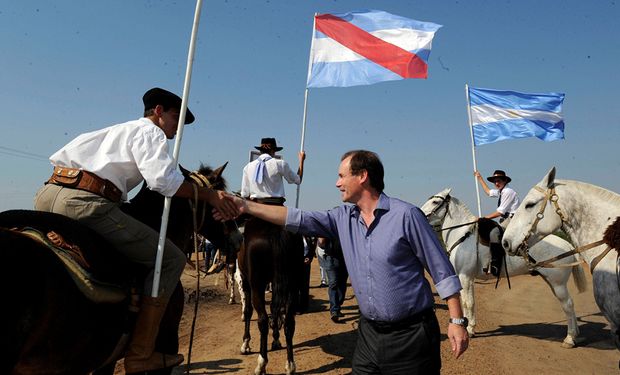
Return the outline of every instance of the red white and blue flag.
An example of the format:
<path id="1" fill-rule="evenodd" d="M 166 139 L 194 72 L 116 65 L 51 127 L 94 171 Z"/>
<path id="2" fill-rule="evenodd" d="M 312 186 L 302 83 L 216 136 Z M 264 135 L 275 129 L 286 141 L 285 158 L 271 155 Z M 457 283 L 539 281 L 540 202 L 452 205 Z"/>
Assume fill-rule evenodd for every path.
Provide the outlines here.
<path id="1" fill-rule="evenodd" d="M 315 27 L 312 44 L 307 84 L 307 88 L 334 87 L 343 87 L 374 84 L 378 82 L 411 78 L 427 78 L 428 60 L 434 35 L 441 25 L 413 20 L 378 10 L 365 10 L 336 14 L 323 14 L 315 16 Z"/>

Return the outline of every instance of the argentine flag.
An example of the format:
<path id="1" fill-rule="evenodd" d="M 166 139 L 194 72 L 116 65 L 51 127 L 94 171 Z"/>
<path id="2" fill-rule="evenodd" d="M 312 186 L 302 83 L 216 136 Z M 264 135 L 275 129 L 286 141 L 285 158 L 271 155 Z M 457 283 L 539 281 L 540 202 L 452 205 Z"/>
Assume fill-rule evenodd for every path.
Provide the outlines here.
<path id="1" fill-rule="evenodd" d="M 510 91 L 475 88 L 468 88 L 472 131 L 473 129 L 474 144 L 478 146 L 508 139 L 535 137 L 547 142 L 564 139 L 564 123 L 562 113 L 562 104 L 566 94 L 560 93 L 549 93 L 533 94 Z"/>
<path id="2" fill-rule="evenodd" d="M 373 84 L 378 82 L 411 78 L 427 78 L 428 60 L 434 35 L 441 25 L 414 20 L 377 10 L 364 10 L 335 14 L 323 14 L 315 16 L 315 26 L 313 34 L 307 83 L 307 88 L 334 87 L 344 87 Z"/>

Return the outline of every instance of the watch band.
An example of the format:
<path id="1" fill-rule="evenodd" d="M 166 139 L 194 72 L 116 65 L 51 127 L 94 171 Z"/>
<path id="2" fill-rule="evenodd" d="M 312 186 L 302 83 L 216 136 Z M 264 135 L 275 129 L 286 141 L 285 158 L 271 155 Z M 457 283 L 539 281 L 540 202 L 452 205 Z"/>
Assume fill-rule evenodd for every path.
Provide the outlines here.
<path id="1" fill-rule="evenodd" d="M 461 317 L 463 318 L 451 318 L 449 319 L 449 323 L 456 324 L 461 326 L 467 328 L 468 324 L 468 319 L 465 317 Z"/>

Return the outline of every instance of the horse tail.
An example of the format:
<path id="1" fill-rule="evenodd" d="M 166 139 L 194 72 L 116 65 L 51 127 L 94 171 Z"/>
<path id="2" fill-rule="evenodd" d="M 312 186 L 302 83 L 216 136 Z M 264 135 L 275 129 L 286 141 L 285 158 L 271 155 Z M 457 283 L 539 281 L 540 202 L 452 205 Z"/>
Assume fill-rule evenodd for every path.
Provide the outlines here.
<path id="1" fill-rule="evenodd" d="M 278 328 L 282 325 L 285 312 L 289 309 L 296 309 L 297 303 L 297 296 L 299 292 L 299 284 L 297 280 L 300 276 L 301 272 L 295 265 L 303 262 L 303 253 L 296 254 L 300 251 L 303 252 L 303 243 L 300 236 L 283 230 L 279 236 L 272 237 L 273 263 L 273 271 L 272 296 L 271 307 L 272 313 L 278 310 Z M 297 249 L 297 244 L 298 240 L 301 245 L 301 249 Z"/>
<path id="2" fill-rule="evenodd" d="M 587 282 L 585 274 L 585 272 L 580 264 L 577 265 L 572 267 L 572 276 L 578 291 L 578 293 L 582 293 L 586 291 L 587 286 Z"/>

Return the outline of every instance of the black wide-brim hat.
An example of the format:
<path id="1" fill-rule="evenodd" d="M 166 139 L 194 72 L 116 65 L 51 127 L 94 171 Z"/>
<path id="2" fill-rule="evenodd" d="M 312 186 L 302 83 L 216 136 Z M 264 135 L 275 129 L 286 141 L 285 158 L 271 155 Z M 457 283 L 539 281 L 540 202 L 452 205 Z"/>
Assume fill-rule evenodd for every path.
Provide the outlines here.
<path id="1" fill-rule="evenodd" d="M 261 141 L 261 145 L 259 146 L 255 146 L 256 149 L 260 151 L 264 151 L 269 152 L 273 151 L 275 152 L 279 151 L 283 149 L 283 147 L 278 147 L 275 138 L 262 138 Z"/>
<path id="2" fill-rule="evenodd" d="M 145 107 L 145 111 L 154 108 L 158 105 L 162 105 L 166 108 L 174 108 L 180 110 L 182 102 L 181 98 L 175 94 L 166 90 L 156 87 L 149 90 L 144 94 L 143 98 L 143 102 Z M 191 111 L 187 107 L 185 119 L 185 124 L 190 124 L 194 122 L 195 118 Z"/>
<path id="3" fill-rule="evenodd" d="M 511 178 L 507 176 L 505 172 L 502 170 L 495 170 L 495 173 L 494 171 L 493 176 L 487 177 L 487 180 L 494 183 L 496 181 L 494 180 L 500 179 L 506 181 L 506 183 L 510 183 L 511 182 Z"/>

